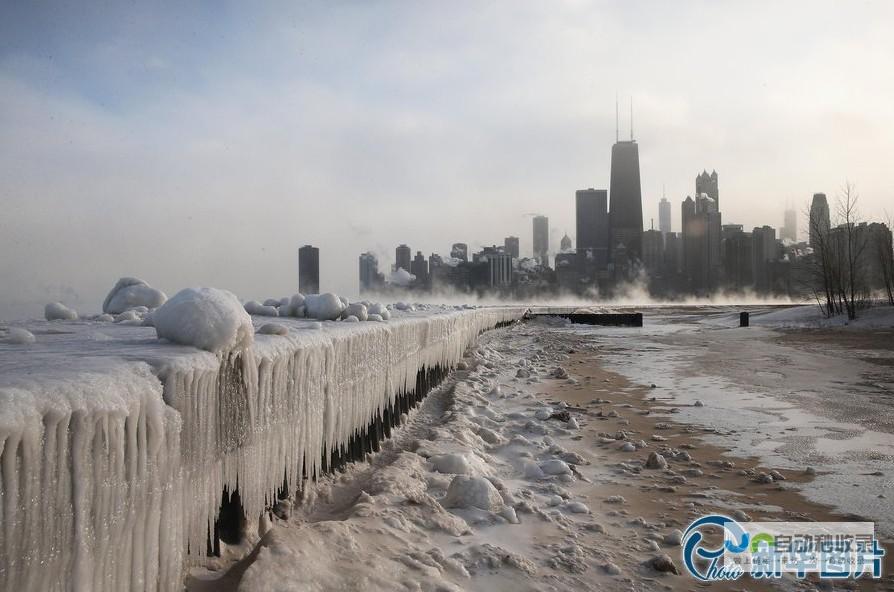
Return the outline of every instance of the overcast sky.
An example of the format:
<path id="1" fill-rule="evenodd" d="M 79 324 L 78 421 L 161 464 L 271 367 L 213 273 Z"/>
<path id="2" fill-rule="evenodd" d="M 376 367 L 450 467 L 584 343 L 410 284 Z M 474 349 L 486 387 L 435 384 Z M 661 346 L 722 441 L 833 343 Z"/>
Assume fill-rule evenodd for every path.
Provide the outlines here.
<path id="1" fill-rule="evenodd" d="M 522 255 L 531 254 L 531 212 L 550 216 L 553 243 L 574 230 L 574 190 L 608 186 L 610 149 L 615 136 L 615 94 L 622 96 L 622 137 L 628 136 L 627 101 L 633 96 L 635 135 L 640 147 L 645 227 L 656 217 L 663 185 L 673 205 L 674 231 L 679 229 L 680 201 L 694 190 L 694 177 L 703 169 L 718 170 L 723 223 L 781 226 L 786 203 L 801 209 L 816 190 L 833 195 L 847 178 L 858 185 L 864 216 L 879 218 L 894 211 L 894 3 L 888 2 L 482 2 L 169 3 L 3 1 L 0 5 L 0 319 L 40 315 L 44 303 L 57 299 L 93 313 L 119 276 L 136 275 L 171 294 L 186 286 L 209 285 L 231 289 L 244 299 L 286 295 L 297 289 L 297 247 L 308 242 L 321 247 L 321 287 L 349 295 L 357 294 L 357 255 L 371 249 L 389 266 L 401 241 L 424 253 L 447 253 L 451 243 L 500 244 L 506 235 L 520 235 Z"/>

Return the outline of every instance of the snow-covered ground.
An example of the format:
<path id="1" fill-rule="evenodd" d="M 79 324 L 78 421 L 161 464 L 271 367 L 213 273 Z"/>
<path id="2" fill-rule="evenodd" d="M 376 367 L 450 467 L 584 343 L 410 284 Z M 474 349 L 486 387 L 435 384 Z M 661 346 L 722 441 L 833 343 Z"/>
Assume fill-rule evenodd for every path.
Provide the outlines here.
<path id="1" fill-rule="evenodd" d="M 70 587 L 84 590 L 179 589 L 188 551 L 203 553 L 224 491 L 238 488 L 247 516 L 260 516 L 285 480 L 297 486 L 301 474 L 316 475 L 330 450 L 345 446 L 355 431 L 364 427 L 403 390 L 413 388 L 418 369 L 453 365 L 484 329 L 520 317 L 525 309 L 504 307 L 469 310 L 430 307 L 421 311 L 396 310 L 391 321 L 358 323 L 278 318 L 288 334 L 257 334 L 249 348 L 215 353 L 159 340 L 154 327 L 94 320 L 30 321 L 4 326 L 3 336 L 29 331 L 36 339 L 0 339 L 0 498 L 3 507 L 0 534 L 0 590 L 39 590 Z M 269 323 L 267 316 L 250 319 L 257 327 Z"/>

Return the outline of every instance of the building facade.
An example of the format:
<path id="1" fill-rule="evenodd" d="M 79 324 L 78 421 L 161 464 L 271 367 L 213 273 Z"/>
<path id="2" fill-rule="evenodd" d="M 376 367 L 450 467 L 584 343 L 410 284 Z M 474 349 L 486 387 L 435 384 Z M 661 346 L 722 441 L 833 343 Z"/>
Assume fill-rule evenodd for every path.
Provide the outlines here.
<path id="1" fill-rule="evenodd" d="M 304 245 L 299 250 L 299 292 L 306 294 L 318 294 L 320 286 L 319 265 L 319 249 L 310 245 Z"/>
<path id="2" fill-rule="evenodd" d="M 548 258 L 549 248 L 549 221 L 547 217 L 538 215 L 533 218 L 533 257 L 543 266 L 549 266 Z"/>

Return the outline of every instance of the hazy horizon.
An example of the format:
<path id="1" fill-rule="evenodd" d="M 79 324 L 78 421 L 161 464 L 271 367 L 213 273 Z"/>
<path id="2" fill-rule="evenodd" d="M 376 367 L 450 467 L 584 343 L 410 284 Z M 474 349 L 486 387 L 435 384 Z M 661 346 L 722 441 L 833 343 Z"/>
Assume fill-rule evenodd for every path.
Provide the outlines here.
<path id="1" fill-rule="evenodd" d="M 386 270 L 400 242 L 422 252 L 448 254 L 451 243 L 502 244 L 504 236 L 519 236 L 522 256 L 531 255 L 531 212 L 549 216 L 554 250 L 564 232 L 574 236 L 574 191 L 586 187 L 607 188 L 617 93 L 621 101 L 621 139 L 629 137 L 628 102 L 632 96 L 642 178 L 644 229 L 656 220 L 663 186 L 672 203 L 674 231 L 680 230 L 680 202 L 694 191 L 695 176 L 704 169 L 718 171 L 723 222 L 780 227 L 787 204 L 801 211 L 815 191 L 834 197 L 847 178 L 856 185 L 865 218 L 881 219 L 893 210 L 894 181 L 887 170 L 894 150 L 894 76 L 887 62 L 894 48 L 888 29 L 894 9 L 890 3 L 639 3 L 635 6 L 573 1 L 549 4 L 532 2 L 440 3 L 285 4 L 200 6 L 6 3 L 0 10 L 0 128 L 0 319 L 41 315 L 43 304 L 59 299 L 83 311 L 98 311 L 106 293 L 120 276 L 138 276 L 171 295 L 186 286 L 207 285 L 230 289 L 246 300 L 296 292 L 298 248 L 307 243 L 320 247 L 321 289 L 355 295 L 359 253 L 373 250 Z"/>

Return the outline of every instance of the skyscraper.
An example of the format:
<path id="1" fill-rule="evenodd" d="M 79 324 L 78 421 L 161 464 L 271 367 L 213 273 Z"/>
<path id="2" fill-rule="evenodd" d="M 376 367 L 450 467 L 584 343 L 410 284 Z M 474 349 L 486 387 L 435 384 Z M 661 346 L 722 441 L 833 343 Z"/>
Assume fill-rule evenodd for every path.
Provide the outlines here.
<path id="1" fill-rule="evenodd" d="M 411 262 L 411 248 L 405 244 L 401 244 L 396 248 L 395 255 L 395 272 L 399 269 L 403 269 L 408 272 L 410 272 Z"/>
<path id="2" fill-rule="evenodd" d="M 409 271 L 416 277 L 416 283 L 419 285 L 423 285 L 427 283 L 428 275 L 428 262 L 425 256 L 418 250 L 416 255 L 410 264 L 411 268 Z"/>
<path id="3" fill-rule="evenodd" d="M 795 242 L 797 241 L 797 212 L 791 208 L 785 209 L 784 218 L 784 224 L 779 236 L 783 240 L 789 240 Z"/>
<path id="4" fill-rule="evenodd" d="M 617 141 L 612 148 L 610 187 L 610 250 L 612 259 L 616 260 L 616 250 L 623 248 L 629 261 L 641 260 L 643 223 L 638 146 L 632 138 L 628 141 Z"/>
<path id="5" fill-rule="evenodd" d="M 609 231 L 608 198 L 607 191 L 589 188 L 576 191 L 576 248 L 580 251 L 595 249 L 605 251 L 607 258 L 607 251 L 609 247 Z"/>
<path id="6" fill-rule="evenodd" d="M 515 236 L 509 236 L 504 239 L 504 248 L 507 254 L 509 254 L 512 258 L 519 259 L 519 238 Z"/>
<path id="7" fill-rule="evenodd" d="M 821 235 L 827 235 L 831 226 L 828 202 L 825 193 L 814 193 L 812 201 L 809 216 L 810 225 L 809 230 L 809 241 L 812 248 L 817 249 L 821 243 Z"/>
<path id="8" fill-rule="evenodd" d="M 659 203 L 659 231 L 664 235 L 672 231 L 671 218 L 671 202 L 664 197 L 663 196 Z"/>
<path id="9" fill-rule="evenodd" d="M 361 292 L 374 289 L 381 284 L 382 279 L 378 271 L 378 264 L 377 257 L 370 252 L 359 255 L 359 283 Z"/>
<path id="10" fill-rule="evenodd" d="M 299 292 L 306 294 L 315 294 L 319 293 L 320 280 L 319 279 L 319 249 L 310 245 L 304 245 L 299 250 Z"/>
<path id="11" fill-rule="evenodd" d="M 547 216 L 538 215 L 533 218 L 533 256 L 542 266 L 548 266 L 549 236 L 549 222 Z"/>
<path id="12" fill-rule="evenodd" d="M 713 199 L 717 206 L 718 211 L 720 210 L 719 205 L 718 175 L 714 170 L 710 175 L 704 169 L 701 174 L 697 175 L 696 180 L 695 192 L 697 196 L 703 194 L 704 194 Z"/>

